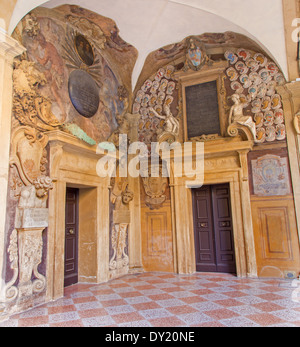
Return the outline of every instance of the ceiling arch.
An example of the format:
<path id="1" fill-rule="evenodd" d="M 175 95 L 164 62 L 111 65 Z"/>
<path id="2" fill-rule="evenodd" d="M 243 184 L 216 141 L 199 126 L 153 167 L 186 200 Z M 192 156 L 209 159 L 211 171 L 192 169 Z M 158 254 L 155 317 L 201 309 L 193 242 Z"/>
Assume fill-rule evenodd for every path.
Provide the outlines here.
<path id="1" fill-rule="evenodd" d="M 120 31 L 120 36 L 138 50 L 139 54 L 132 77 L 132 84 L 135 85 L 142 70 L 145 60 L 150 53 L 164 46 L 180 41 L 189 35 L 197 35 L 207 32 L 220 32 L 231 31 L 248 36 L 258 44 L 275 60 L 287 78 L 287 62 L 285 46 L 284 25 L 281 0 L 251 0 L 247 1 L 233 0 L 220 1 L 216 0 L 112 0 L 57 0 L 18 0 L 10 22 L 9 33 L 11 34 L 18 23 L 26 14 L 36 7 L 41 6 L 52 8 L 65 4 L 77 5 L 110 18 L 115 21 Z"/>

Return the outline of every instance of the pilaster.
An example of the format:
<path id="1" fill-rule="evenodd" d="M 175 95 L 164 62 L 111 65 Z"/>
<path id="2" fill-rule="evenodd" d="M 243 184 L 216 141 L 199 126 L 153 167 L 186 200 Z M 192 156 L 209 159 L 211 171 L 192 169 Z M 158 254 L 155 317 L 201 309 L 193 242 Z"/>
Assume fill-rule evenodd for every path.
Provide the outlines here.
<path id="1" fill-rule="evenodd" d="M 12 77 L 13 67 L 13 61 L 15 57 L 20 55 L 26 50 L 18 42 L 7 35 L 2 31 L 0 31 L 0 281 L 1 279 L 0 288 L 0 298 L 4 294 L 2 293 L 4 284 L 3 276 L 5 237 L 6 206 L 7 200 L 8 175 L 9 169 L 9 154 L 10 148 L 11 126 L 12 109 L 13 87 Z"/>

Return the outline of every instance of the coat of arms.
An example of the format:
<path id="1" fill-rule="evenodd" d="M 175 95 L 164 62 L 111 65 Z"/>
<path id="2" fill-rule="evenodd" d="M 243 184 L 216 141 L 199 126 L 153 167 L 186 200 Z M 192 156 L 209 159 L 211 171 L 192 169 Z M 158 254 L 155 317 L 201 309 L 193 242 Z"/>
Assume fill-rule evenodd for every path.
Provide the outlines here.
<path id="1" fill-rule="evenodd" d="M 205 47 L 203 43 L 198 39 L 196 37 L 192 37 L 187 40 L 187 45 L 186 60 L 184 70 L 192 69 L 193 70 L 198 71 L 206 64 L 211 64 L 212 61 L 209 58 L 206 53 Z"/>

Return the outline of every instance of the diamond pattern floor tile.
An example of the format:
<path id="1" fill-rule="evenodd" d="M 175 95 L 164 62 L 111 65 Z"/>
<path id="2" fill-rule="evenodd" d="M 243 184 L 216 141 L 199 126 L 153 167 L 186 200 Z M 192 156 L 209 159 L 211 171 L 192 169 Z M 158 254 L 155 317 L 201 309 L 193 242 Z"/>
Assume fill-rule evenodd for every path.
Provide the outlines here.
<path id="1" fill-rule="evenodd" d="M 79 284 L 66 288 L 64 298 L 13 316 L 8 320 L 0 322 L 0 327 L 244 327 L 300 327 L 300 302 L 291 299 L 295 287 L 295 282 L 286 280 L 262 279 L 240 279 L 232 275 L 207 273 L 199 273 L 191 275 L 184 275 L 157 273 L 142 273 L 123 277 L 103 284 Z"/>

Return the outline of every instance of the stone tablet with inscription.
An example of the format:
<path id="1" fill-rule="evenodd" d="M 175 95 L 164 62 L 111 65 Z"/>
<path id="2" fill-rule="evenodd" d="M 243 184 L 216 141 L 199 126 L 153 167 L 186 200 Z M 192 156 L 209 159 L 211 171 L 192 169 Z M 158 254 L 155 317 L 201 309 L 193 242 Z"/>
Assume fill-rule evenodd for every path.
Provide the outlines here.
<path id="1" fill-rule="evenodd" d="M 200 84 L 186 87 L 185 91 L 186 95 L 186 107 L 187 129 L 188 138 L 197 137 L 203 135 L 220 134 L 220 127 L 219 110 L 217 89 L 217 85 L 216 81 L 209 82 Z"/>
<path id="2" fill-rule="evenodd" d="M 69 94 L 73 105 L 79 114 L 87 118 L 93 117 L 97 112 L 100 104 L 99 89 L 96 83 L 92 77 L 86 72 L 82 70 L 75 70 L 70 74 L 69 81 Z"/>
<path id="3" fill-rule="evenodd" d="M 17 208 L 16 214 L 15 227 L 18 229 L 44 228 L 48 227 L 49 211 L 47 208 L 29 208 L 23 209 Z"/>

